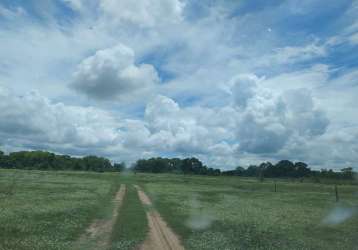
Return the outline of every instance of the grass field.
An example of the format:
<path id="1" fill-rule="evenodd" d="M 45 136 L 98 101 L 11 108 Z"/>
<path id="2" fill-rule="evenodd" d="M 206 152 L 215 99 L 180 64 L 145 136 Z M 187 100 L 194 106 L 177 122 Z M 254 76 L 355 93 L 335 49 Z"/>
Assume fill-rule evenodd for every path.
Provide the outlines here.
<path id="1" fill-rule="evenodd" d="M 255 179 L 232 177 L 210 177 L 171 175 L 130 174 L 122 175 L 113 173 L 52 172 L 0 170 L 0 249 L 73 249 L 73 244 L 94 219 L 108 216 L 111 212 L 111 201 L 120 184 L 127 184 L 127 190 L 111 235 L 111 249 L 133 249 L 144 240 L 148 226 L 145 215 L 146 208 L 142 206 L 132 184 L 140 185 L 151 199 L 154 207 L 178 235 L 186 249 L 358 249 L 358 185 L 339 185 L 340 202 L 336 203 L 333 185 L 294 182 L 290 181 L 277 181 L 277 192 L 274 192 L 274 185 L 272 179 L 259 182 Z"/>
<path id="2" fill-rule="evenodd" d="M 358 249 L 358 219 L 356 213 L 358 202 L 358 188 L 352 185 L 338 186 L 342 202 L 336 203 L 332 185 L 317 184 L 282 181 L 277 183 L 277 190 L 275 194 L 273 182 L 268 180 L 261 183 L 254 179 L 248 179 L 233 177 L 184 177 L 172 175 L 160 176 L 154 176 L 142 175 L 139 179 L 151 197 L 161 214 L 182 238 L 184 244 L 187 249 Z"/>
<path id="3" fill-rule="evenodd" d="M 70 249 L 73 243 L 76 239 L 88 225 L 93 217 L 98 217 L 105 216 L 108 207 L 102 204 L 106 204 L 110 205 L 109 200 L 113 195 L 119 182 L 118 178 L 112 174 L 106 174 L 62 172 L 19 171 L 13 170 L 0 170 L 0 249 L 14 249 L 18 250 L 25 249 Z"/>

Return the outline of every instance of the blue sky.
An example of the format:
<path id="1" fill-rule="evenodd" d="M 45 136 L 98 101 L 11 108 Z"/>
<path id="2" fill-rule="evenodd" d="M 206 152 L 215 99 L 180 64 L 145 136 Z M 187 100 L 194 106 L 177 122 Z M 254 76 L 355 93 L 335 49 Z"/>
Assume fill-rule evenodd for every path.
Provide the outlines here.
<path id="1" fill-rule="evenodd" d="M 7 151 L 40 149 L 75 155 L 95 154 L 130 163 L 137 159 L 155 156 L 196 156 L 211 166 L 227 169 L 237 166 L 284 159 L 305 161 L 313 168 L 342 168 L 347 166 L 358 167 L 358 119 L 356 114 L 358 91 L 358 1 L 291 0 L 283 1 L 244 0 L 240 1 L 214 0 L 201 1 L 181 0 L 29 0 L 2 0 L 0 7 L 0 149 Z"/>

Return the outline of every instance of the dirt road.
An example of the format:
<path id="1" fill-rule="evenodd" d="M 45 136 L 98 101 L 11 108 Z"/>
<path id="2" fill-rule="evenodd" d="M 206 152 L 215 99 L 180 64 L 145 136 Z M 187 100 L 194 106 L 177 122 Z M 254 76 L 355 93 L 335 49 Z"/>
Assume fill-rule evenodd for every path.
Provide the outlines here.
<path id="1" fill-rule="evenodd" d="M 162 218 L 158 212 L 151 208 L 147 212 L 147 216 L 149 227 L 149 232 L 147 238 L 140 247 L 141 250 L 184 250 L 184 247 L 182 246 L 178 237 L 166 223 Z M 151 206 L 152 203 L 148 196 L 141 190 L 139 186 L 135 186 L 137 189 L 139 197 L 142 203 L 147 206 Z"/>
<path id="2" fill-rule="evenodd" d="M 122 184 L 118 192 L 117 192 L 113 201 L 113 207 L 112 216 L 107 219 L 95 220 L 86 230 L 86 231 L 79 239 L 76 243 L 74 249 L 85 249 L 91 250 L 89 249 L 103 250 L 108 248 L 110 242 L 110 238 L 112 230 L 117 218 L 118 214 L 118 210 L 119 210 L 126 191 L 126 186 Z"/>

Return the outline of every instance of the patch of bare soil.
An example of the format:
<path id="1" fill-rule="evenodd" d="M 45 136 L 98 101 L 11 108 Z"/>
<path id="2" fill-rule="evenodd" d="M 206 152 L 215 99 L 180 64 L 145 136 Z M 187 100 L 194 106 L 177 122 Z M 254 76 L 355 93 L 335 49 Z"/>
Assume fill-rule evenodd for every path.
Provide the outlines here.
<path id="1" fill-rule="evenodd" d="M 152 209 L 147 212 L 147 216 L 149 227 L 149 232 L 146 240 L 142 244 L 139 248 L 141 250 L 184 250 L 184 247 L 182 246 L 178 237 L 166 223 L 163 219 L 158 212 Z M 145 205 L 152 205 L 152 203 L 148 196 L 137 186 L 135 186 L 137 189 L 139 197 L 141 201 Z"/>
<path id="2" fill-rule="evenodd" d="M 139 197 L 142 203 L 143 204 L 149 206 L 153 205 L 152 204 L 152 203 L 148 196 L 142 191 L 138 185 L 134 185 L 138 192 Z"/>
<path id="3" fill-rule="evenodd" d="M 94 249 L 99 250 L 108 248 L 110 242 L 110 238 L 112 230 L 117 218 L 119 209 L 122 203 L 126 190 L 126 185 L 122 184 L 119 190 L 116 194 L 113 203 L 114 203 L 113 208 L 112 216 L 107 219 L 97 219 L 87 228 L 85 233 L 81 235 L 79 239 L 76 243 L 74 249 Z"/>

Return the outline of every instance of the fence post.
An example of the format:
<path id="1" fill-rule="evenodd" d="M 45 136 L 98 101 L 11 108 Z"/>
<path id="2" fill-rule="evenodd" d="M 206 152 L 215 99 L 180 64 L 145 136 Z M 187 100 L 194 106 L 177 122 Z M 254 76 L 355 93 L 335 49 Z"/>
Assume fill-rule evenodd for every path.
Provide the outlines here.
<path id="1" fill-rule="evenodd" d="M 277 192 L 277 184 L 275 179 L 274 184 L 274 192 Z"/>
<path id="2" fill-rule="evenodd" d="M 339 202 L 339 197 L 337 184 L 335 184 L 335 192 L 336 202 Z"/>

